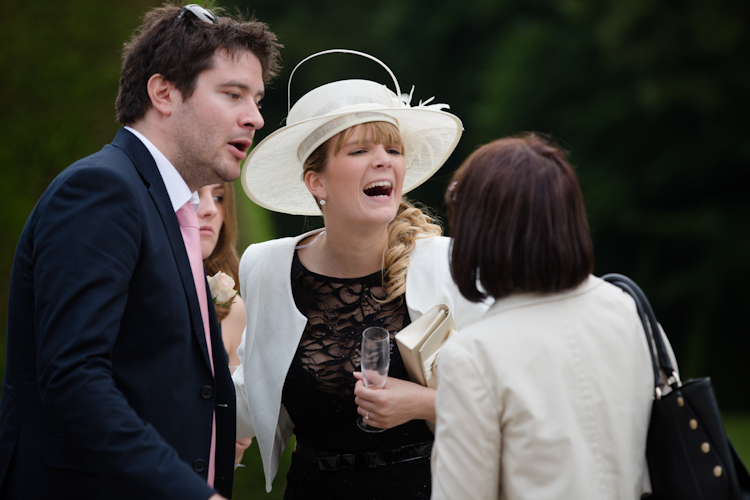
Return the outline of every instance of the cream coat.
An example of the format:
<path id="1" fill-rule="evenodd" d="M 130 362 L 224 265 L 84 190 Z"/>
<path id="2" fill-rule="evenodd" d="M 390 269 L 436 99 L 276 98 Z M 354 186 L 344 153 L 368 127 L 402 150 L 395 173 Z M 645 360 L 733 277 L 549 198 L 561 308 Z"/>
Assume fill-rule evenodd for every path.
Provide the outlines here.
<path id="1" fill-rule="evenodd" d="M 247 309 L 247 325 L 238 353 L 242 365 L 233 375 L 237 399 L 237 421 L 238 439 L 255 436 L 263 460 L 267 491 L 271 490 L 272 481 L 277 472 L 279 458 L 292 435 L 293 424 L 281 402 L 282 389 L 290 365 L 308 319 L 294 305 L 291 284 L 291 270 L 295 246 L 313 232 L 292 238 L 278 239 L 250 246 L 242 256 L 239 276 L 242 296 Z M 489 305 L 470 303 L 461 296 L 451 278 L 449 267 L 449 239 L 443 236 L 419 239 L 411 254 L 406 283 L 406 302 L 410 318 L 414 320 L 438 303 L 447 303 L 453 311 L 457 329 L 476 321 L 486 312 Z"/>
<path id="2" fill-rule="evenodd" d="M 436 440 L 432 460 L 433 500 L 454 499 L 552 500 L 569 499 L 584 500 L 637 499 L 649 488 L 645 449 L 653 392 L 653 374 L 645 337 L 633 300 L 620 289 L 592 275 L 581 286 L 569 292 L 547 295 L 521 294 L 498 300 L 483 319 L 448 341 L 442 349 L 438 379 Z"/>

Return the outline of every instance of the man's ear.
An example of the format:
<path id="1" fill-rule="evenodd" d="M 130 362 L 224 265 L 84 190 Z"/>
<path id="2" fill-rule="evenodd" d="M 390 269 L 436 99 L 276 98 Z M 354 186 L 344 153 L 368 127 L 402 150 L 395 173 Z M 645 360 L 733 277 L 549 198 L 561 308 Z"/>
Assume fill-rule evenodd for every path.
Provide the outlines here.
<path id="1" fill-rule="evenodd" d="M 175 105 L 179 100 L 181 103 L 181 95 L 174 84 L 164 79 L 163 75 L 157 73 L 151 76 L 147 84 L 147 91 L 153 107 L 163 115 L 168 116 L 172 114 Z"/>
<path id="2" fill-rule="evenodd" d="M 327 199 L 328 195 L 320 174 L 314 171 L 308 170 L 304 176 L 304 181 L 306 186 L 310 193 L 316 197 L 320 200 L 323 200 Z"/>

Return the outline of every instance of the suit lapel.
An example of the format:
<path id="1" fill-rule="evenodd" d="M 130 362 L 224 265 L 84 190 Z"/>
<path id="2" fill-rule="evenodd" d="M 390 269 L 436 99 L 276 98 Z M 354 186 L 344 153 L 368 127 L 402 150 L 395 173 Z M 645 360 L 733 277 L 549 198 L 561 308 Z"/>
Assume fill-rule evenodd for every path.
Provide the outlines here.
<path id="1" fill-rule="evenodd" d="M 139 139 L 125 129 L 120 129 L 112 144 L 124 150 L 132 160 L 147 187 L 149 193 L 160 216 L 165 229 L 165 233 L 172 249 L 180 277 L 181 283 L 186 295 L 191 322 L 194 334 L 202 350 L 206 364 L 210 368 L 210 363 L 198 298 L 188 256 L 177 219 L 164 183 L 153 158 L 148 150 Z"/>

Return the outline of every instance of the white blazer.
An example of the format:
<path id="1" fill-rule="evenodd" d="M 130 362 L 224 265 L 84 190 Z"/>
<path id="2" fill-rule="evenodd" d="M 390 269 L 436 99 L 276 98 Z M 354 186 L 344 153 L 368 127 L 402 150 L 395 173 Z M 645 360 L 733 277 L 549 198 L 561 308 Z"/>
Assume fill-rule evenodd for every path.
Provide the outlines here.
<path id="1" fill-rule="evenodd" d="M 283 385 L 308 319 L 297 309 L 293 299 L 291 281 L 291 270 L 296 244 L 316 231 L 292 238 L 284 238 L 251 245 L 242 256 L 239 274 L 241 293 L 247 311 L 247 324 L 238 352 L 241 365 L 233 376 L 237 399 L 237 438 L 256 437 L 262 458 L 266 480 L 266 490 L 271 491 L 272 482 L 277 472 L 279 458 L 292 435 L 293 424 L 281 402 Z M 477 320 L 488 310 L 489 303 L 471 303 L 461 296 L 450 275 L 449 264 L 450 239 L 445 237 L 430 237 L 418 240 L 411 254 L 406 281 L 406 303 L 411 321 L 415 320 L 438 303 L 446 303 L 453 309 L 457 330 Z"/>
<path id="2" fill-rule="evenodd" d="M 645 450 L 653 393 L 653 373 L 645 336 L 633 299 L 620 289 L 592 275 L 575 290 L 557 294 L 520 294 L 497 300 L 483 319 L 448 341 L 441 350 L 436 406 L 437 420 L 432 460 L 432 499 L 577 500 L 637 500 L 649 487 Z"/>

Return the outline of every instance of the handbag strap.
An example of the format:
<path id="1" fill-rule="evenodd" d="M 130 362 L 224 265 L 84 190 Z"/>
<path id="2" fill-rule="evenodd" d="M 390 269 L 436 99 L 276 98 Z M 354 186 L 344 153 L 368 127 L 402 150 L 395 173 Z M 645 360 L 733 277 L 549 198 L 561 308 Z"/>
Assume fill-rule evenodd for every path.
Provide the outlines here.
<path id="1" fill-rule="evenodd" d="M 631 296 L 634 300 L 643 326 L 650 352 L 655 381 L 655 391 L 657 400 L 661 398 L 661 391 L 659 381 L 659 369 L 664 374 L 668 384 L 674 389 L 680 387 L 681 383 L 679 377 L 673 367 L 662 336 L 660 332 L 659 325 L 654 312 L 644 292 L 633 280 L 621 274 L 612 273 L 602 276 L 602 279 L 620 288 Z M 654 351 L 655 347 L 658 358 L 658 364 Z"/>

